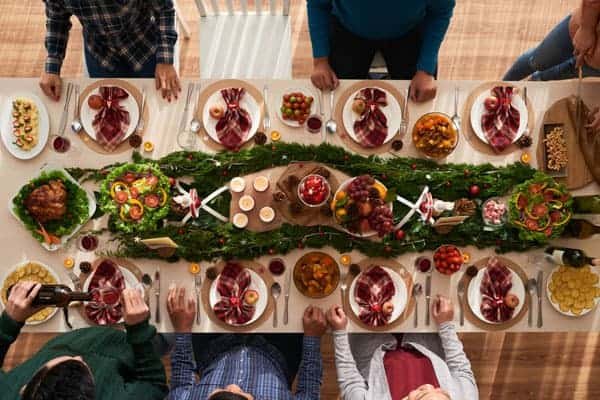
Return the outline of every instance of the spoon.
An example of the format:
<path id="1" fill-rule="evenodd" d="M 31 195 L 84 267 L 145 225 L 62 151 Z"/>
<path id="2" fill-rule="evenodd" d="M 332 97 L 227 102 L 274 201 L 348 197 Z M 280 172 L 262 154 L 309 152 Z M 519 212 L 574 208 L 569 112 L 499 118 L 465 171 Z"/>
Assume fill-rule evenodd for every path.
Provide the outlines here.
<path id="1" fill-rule="evenodd" d="M 533 323 L 533 306 L 532 308 L 533 302 L 533 296 L 537 289 L 537 283 L 536 279 L 532 278 L 527 281 L 527 290 L 529 291 L 531 300 L 528 312 L 528 326 L 531 327 Z"/>
<path id="2" fill-rule="evenodd" d="M 190 131 L 196 134 L 200 131 L 201 127 L 201 123 L 197 116 L 198 112 L 198 108 L 199 98 L 201 90 L 201 83 L 197 83 L 197 89 L 198 94 L 197 94 L 194 107 L 193 118 L 190 124 Z"/>
<path id="3" fill-rule="evenodd" d="M 330 90 L 330 117 L 325 126 L 326 128 L 327 133 L 331 134 L 335 134 L 337 130 L 337 124 L 333 118 L 334 100 L 334 90 Z"/>
<path id="4" fill-rule="evenodd" d="M 273 324 L 274 329 L 278 326 L 277 309 L 277 300 L 279 297 L 281 293 L 281 287 L 279 283 L 275 282 L 271 287 L 271 294 L 274 300 Z"/>
<path id="5" fill-rule="evenodd" d="M 457 128 L 460 132 L 461 124 L 461 118 L 459 115 L 458 111 L 459 93 L 459 87 L 457 86 L 455 87 L 454 106 L 454 114 L 451 118 L 452 122 L 456 125 Z"/>
<path id="6" fill-rule="evenodd" d="M 420 283 L 416 283 L 413 287 L 412 291 L 412 295 L 415 299 L 415 304 L 414 323 L 414 327 L 418 327 L 418 298 L 422 293 L 423 289 L 421 284 Z"/>
<path id="7" fill-rule="evenodd" d="M 80 132 L 82 128 L 82 126 L 80 118 L 80 111 L 79 86 L 76 86 L 75 91 L 76 95 L 75 96 L 75 114 L 74 119 L 71 123 L 71 130 L 76 134 Z"/>

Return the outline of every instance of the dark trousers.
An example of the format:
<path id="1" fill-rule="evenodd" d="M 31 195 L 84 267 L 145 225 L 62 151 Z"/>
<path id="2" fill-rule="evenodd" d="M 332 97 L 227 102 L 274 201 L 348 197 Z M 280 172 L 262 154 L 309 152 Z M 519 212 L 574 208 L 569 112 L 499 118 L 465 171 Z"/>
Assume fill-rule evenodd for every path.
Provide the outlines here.
<path id="1" fill-rule="evenodd" d="M 154 78 L 156 66 L 156 58 L 152 57 L 143 66 L 140 71 L 133 70 L 126 61 L 120 62 L 114 71 L 109 70 L 101 65 L 89 52 L 86 46 L 84 46 L 85 59 L 89 75 L 92 78 Z"/>
<path id="2" fill-rule="evenodd" d="M 286 363 L 287 369 L 288 380 L 291 385 L 299 369 L 302 360 L 303 346 L 303 334 L 235 334 L 235 344 L 252 343 L 257 336 L 261 336 L 267 343 L 275 348 L 280 353 Z M 215 346 L 214 341 L 223 337 L 223 334 L 193 334 L 192 339 L 195 361 L 200 368 L 205 364 L 210 363 L 210 359 L 216 355 L 212 350 L 219 352 L 219 345 Z"/>
<path id="3" fill-rule="evenodd" d="M 402 37 L 396 39 L 380 40 L 367 39 L 356 35 L 345 28 L 336 18 L 332 18 L 332 25 L 330 37 L 330 49 L 329 62 L 339 79 L 367 79 L 370 67 L 376 53 L 381 52 L 385 60 L 390 78 L 396 80 L 411 80 L 416 72 L 416 68 L 421 49 L 422 39 L 421 27 L 417 27 Z"/>

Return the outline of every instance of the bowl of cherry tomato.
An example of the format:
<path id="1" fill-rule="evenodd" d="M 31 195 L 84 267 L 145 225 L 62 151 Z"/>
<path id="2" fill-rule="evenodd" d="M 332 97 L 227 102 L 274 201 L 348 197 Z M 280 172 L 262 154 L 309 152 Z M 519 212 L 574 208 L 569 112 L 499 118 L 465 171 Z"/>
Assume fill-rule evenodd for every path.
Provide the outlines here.
<path id="1" fill-rule="evenodd" d="M 437 271 L 443 274 L 447 275 L 451 275 L 456 272 L 459 271 L 464 262 L 463 256 L 460 250 L 456 246 L 452 245 L 442 245 L 435 250 L 433 258 L 434 258 L 434 264 Z"/>
<path id="2" fill-rule="evenodd" d="M 290 90 L 282 95 L 282 101 L 278 115 L 283 123 L 291 127 L 299 127 L 303 125 L 309 117 L 310 115 L 314 114 L 315 106 L 314 97 L 311 95 L 299 90 Z"/>

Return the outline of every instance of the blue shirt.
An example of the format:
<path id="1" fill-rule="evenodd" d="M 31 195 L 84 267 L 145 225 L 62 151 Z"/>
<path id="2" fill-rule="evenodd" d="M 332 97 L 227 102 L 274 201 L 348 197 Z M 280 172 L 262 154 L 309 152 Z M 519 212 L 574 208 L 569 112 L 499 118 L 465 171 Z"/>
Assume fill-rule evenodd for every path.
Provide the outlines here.
<path id="1" fill-rule="evenodd" d="M 244 391 L 251 394 L 258 400 L 316 400 L 320 398 L 320 389 L 322 374 L 322 361 L 320 351 L 320 338 L 304 336 L 302 360 L 298 374 L 297 390 L 295 396 L 291 392 L 283 365 L 285 364 L 281 355 L 275 349 L 264 346 L 240 345 L 228 348 L 218 349 L 216 357 L 206 366 L 201 371 L 201 378 L 199 382 L 195 382 L 196 365 L 194 360 L 191 334 L 177 334 L 175 349 L 171 356 L 171 375 L 169 400 L 205 400 L 214 390 L 223 388 L 231 384 L 236 384 Z"/>
<path id="2" fill-rule="evenodd" d="M 436 70 L 439 49 L 449 25 L 455 4 L 455 0 L 307 0 L 309 27 L 313 50 L 313 54 L 315 58 L 328 56 L 330 51 L 330 29 L 331 17 L 335 16 L 346 29 L 361 37 L 376 40 L 392 39 L 402 37 L 419 25 L 423 25 L 423 39 L 417 69 L 433 74 Z"/>

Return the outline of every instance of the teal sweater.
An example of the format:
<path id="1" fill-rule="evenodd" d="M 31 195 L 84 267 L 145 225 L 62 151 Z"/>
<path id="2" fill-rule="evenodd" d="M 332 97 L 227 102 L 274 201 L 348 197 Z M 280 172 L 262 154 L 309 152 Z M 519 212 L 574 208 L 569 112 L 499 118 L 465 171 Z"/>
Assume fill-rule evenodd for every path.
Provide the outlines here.
<path id="1" fill-rule="evenodd" d="M 331 16 L 336 17 L 344 27 L 358 36 L 369 39 L 392 39 L 401 37 L 423 22 L 424 29 L 422 45 L 417 69 L 433 74 L 436 70 L 439 49 L 449 25 L 456 0 L 307 0 L 309 27 L 312 43 L 314 58 L 329 56 L 330 49 L 329 37 Z"/>
<path id="2" fill-rule="evenodd" d="M 92 370 L 96 386 L 96 400 L 127 400 L 131 399 L 158 400 L 164 399 L 168 392 L 164 368 L 151 343 L 157 330 L 146 322 L 140 324 L 126 327 L 126 333 L 113 328 L 103 327 L 95 327 L 80 329 L 61 335 L 51 340 L 29 360 L 7 372 L 0 371 L 0 399 L 5 400 L 18 400 L 21 387 L 26 384 L 38 369 L 48 361 L 56 357 L 65 355 L 72 356 L 80 355 Z M 3 363 L 4 357 L 9 347 L 16 339 L 23 325 L 12 320 L 5 312 L 0 317 L 0 363 Z"/>

